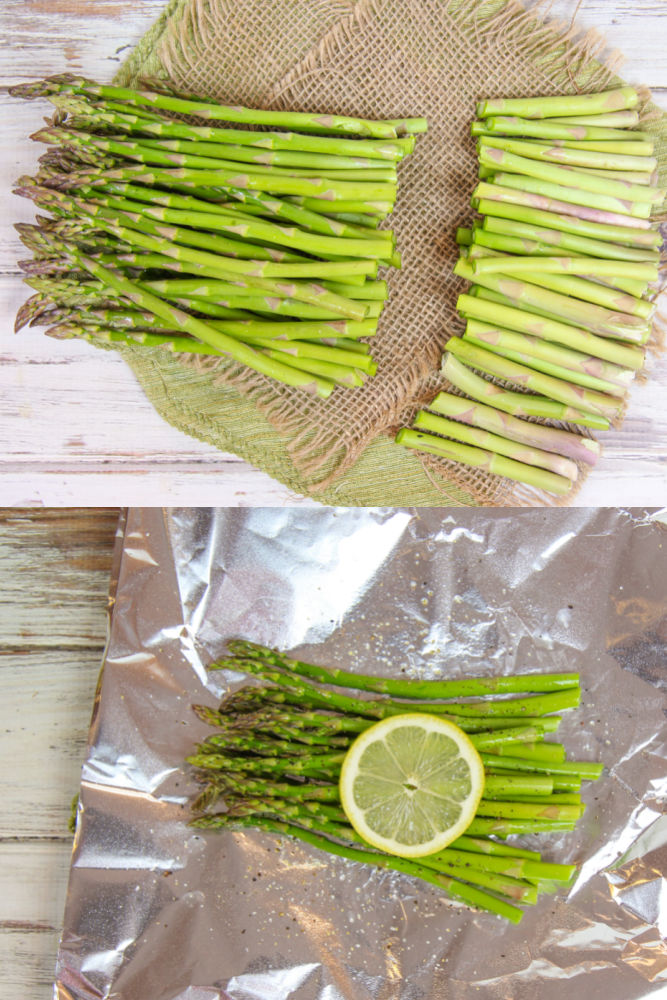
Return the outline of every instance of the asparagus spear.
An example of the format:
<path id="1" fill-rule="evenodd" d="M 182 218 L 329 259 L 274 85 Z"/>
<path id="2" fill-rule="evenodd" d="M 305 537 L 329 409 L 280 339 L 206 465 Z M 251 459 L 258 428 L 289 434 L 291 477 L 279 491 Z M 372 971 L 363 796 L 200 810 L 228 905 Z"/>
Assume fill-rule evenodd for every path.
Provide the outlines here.
<path id="1" fill-rule="evenodd" d="M 105 285 L 115 289 L 132 303 L 164 319 L 179 329 L 183 329 L 205 343 L 226 354 L 231 358 L 287 384 L 301 387 L 325 397 L 332 391 L 332 382 L 314 376 L 304 375 L 277 361 L 267 358 L 259 352 L 222 334 L 205 323 L 143 290 L 118 274 L 103 268 L 90 258 L 74 254 L 74 259 L 94 277 Z"/>
<path id="2" fill-rule="evenodd" d="M 634 377 L 634 371 L 605 361 L 604 365 L 607 370 L 605 378 L 609 384 L 619 389 L 625 390 Z M 511 307 L 515 306 L 515 300 L 508 296 L 477 283 L 467 290 L 470 295 L 490 302 L 494 302 Z M 578 351 L 574 353 L 574 358 L 569 358 L 565 364 L 565 356 L 569 349 L 552 344 L 548 347 L 546 346 L 539 348 L 539 356 L 547 360 L 547 351 L 556 363 L 560 363 L 556 359 L 556 353 L 563 351 L 562 359 L 565 366 L 582 371 L 578 365 L 572 365 L 572 360 L 580 361 L 587 356 Z M 562 317 L 558 314 L 534 304 L 529 311 L 548 320 L 560 321 Z M 537 357 L 537 352 L 533 348 L 533 342 L 536 338 L 530 338 L 522 341 L 526 350 L 533 353 Z M 600 359 L 591 358 L 593 372 L 601 364 Z M 604 391 L 615 391 L 607 386 L 590 384 L 592 388 L 600 388 Z M 532 275 L 534 285 L 543 285 L 539 275 Z M 588 385 L 587 380 L 579 384 Z"/>
<path id="3" fill-rule="evenodd" d="M 312 154 L 312 166 L 294 165 L 274 166 L 270 159 L 277 154 L 267 154 L 269 163 L 261 163 L 260 154 L 239 159 L 224 157 L 225 147 L 210 143 L 213 152 L 207 151 L 209 144 L 186 140 L 179 146 L 180 140 L 144 140 L 134 137 L 115 138 L 76 132 L 66 128 L 51 126 L 37 132 L 30 138 L 47 143 L 62 146 L 91 162 L 102 163 L 101 155 L 96 161 L 95 150 L 110 157 L 111 161 L 128 160 L 168 167 L 175 166 L 196 169 L 238 171 L 248 169 L 255 175 L 270 177 L 319 177 L 325 175 L 347 181 L 358 180 L 364 183 L 374 181 L 392 184 L 396 182 L 396 172 L 394 166 L 375 163 L 373 167 L 356 168 L 340 166 L 334 171 L 330 165 L 318 166 L 317 154 Z"/>
<path id="4" fill-rule="evenodd" d="M 211 269 L 221 272 L 215 276 L 236 281 L 236 275 L 241 275 L 258 287 L 268 287 L 256 279 L 275 277 L 345 277 L 349 280 L 354 275 L 375 275 L 377 266 L 375 261 L 364 260 L 284 262 L 242 260 L 189 249 L 189 245 L 208 241 L 209 245 L 215 245 L 215 236 L 206 237 L 184 227 L 169 227 L 154 223 L 143 215 L 105 208 L 94 203 L 69 198 L 61 193 L 39 188 L 18 189 L 41 205 L 69 212 L 85 220 L 89 216 L 89 225 L 97 227 L 127 244 L 175 258 L 188 264 L 211 265 Z M 338 305 L 340 311 L 352 318 L 363 319 L 366 311 L 361 306 L 347 302 L 342 309 L 343 297 L 331 295 L 324 290 L 312 288 L 306 300 L 325 305 Z M 187 241 L 185 246 L 169 243 L 171 239 Z M 145 232 L 151 232 L 162 239 L 156 239 Z M 291 297 L 300 298 L 297 294 L 290 292 Z M 296 288 L 304 291 L 306 285 Z M 279 290 L 272 286 L 266 290 Z"/>
<path id="5" fill-rule="evenodd" d="M 324 173 L 345 171 L 347 179 L 354 179 L 346 172 L 354 170 L 356 179 L 380 180 L 385 179 L 392 182 L 396 181 L 396 171 L 392 161 L 383 163 L 376 158 L 362 156 L 358 148 L 353 155 L 312 152 L 299 150 L 269 149 L 255 146 L 205 141 L 196 136 L 150 139 L 142 136 L 136 139 L 137 145 L 144 149 L 150 149 L 227 161 L 249 163 L 263 167 L 272 166 L 287 168 L 302 168 L 307 171 Z M 116 141 L 104 136 L 101 142 Z M 131 144 L 131 139 L 124 139 L 123 144 Z M 99 149 L 105 150 L 104 144 Z"/>
<path id="6" fill-rule="evenodd" d="M 502 357 L 454 336 L 448 343 L 448 350 L 459 359 L 487 373 L 525 387 L 571 406 L 578 407 L 583 411 L 598 414 L 610 420 L 616 416 L 621 406 L 620 401 L 616 398 L 600 392 L 575 385 L 531 369 Z"/>
<path id="7" fill-rule="evenodd" d="M 339 320 L 341 316 L 331 310 L 297 300 L 281 294 L 262 294 L 261 289 L 249 285 L 238 289 L 239 295 L 220 297 L 205 297 L 193 296 L 188 300 L 175 296 L 174 301 L 181 304 L 189 301 L 194 310 L 212 315 L 224 317 L 226 308 L 251 310 L 260 317 L 274 317 L 279 316 L 301 318 L 305 320 Z M 376 302 L 366 303 L 367 315 L 364 321 L 377 320 L 381 312 L 382 304 Z M 369 337 L 373 332 L 370 325 L 364 335 Z M 169 298 L 168 293 L 163 296 Z"/>
<path id="8" fill-rule="evenodd" d="M 555 117 L 551 119 L 552 123 L 583 125 L 593 125 L 616 128 L 634 128 L 639 125 L 640 116 L 637 110 L 620 110 L 618 111 L 594 114 L 587 113 L 570 116 Z"/>
<path id="9" fill-rule="evenodd" d="M 143 221 L 152 219 L 180 226 L 195 227 L 200 230 L 229 233 L 238 239 L 249 240 L 253 246 L 259 243 L 273 243 L 294 248 L 322 258 L 337 257 L 364 257 L 384 259 L 391 255 L 392 246 L 384 239 L 364 240 L 308 233 L 295 226 L 280 226 L 264 220 L 254 220 L 237 212 L 226 211 L 210 212 L 199 210 L 199 206 L 190 205 L 189 209 L 167 207 L 156 205 L 145 205 L 124 199 L 108 197 L 91 200 L 85 204 L 101 204 L 124 213 L 135 213 Z"/>
<path id="10" fill-rule="evenodd" d="M 639 171 L 651 174 L 657 169 L 657 161 L 654 157 L 595 151 L 573 147 L 550 145 L 533 141 L 528 141 L 484 135 L 478 138 L 478 150 L 502 150 L 527 158 L 563 164 L 578 168 L 599 168 L 609 171 L 617 170 L 626 171 Z"/>
<path id="11" fill-rule="evenodd" d="M 398 433 L 395 440 L 398 444 L 462 464 L 477 468 L 563 496 L 570 491 L 572 484 L 570 479 L 484 449 L 448 440 L 412 429 L 403 428 Z"/>
<path id="12" fill-rule="evenodd" d="M 314 270 L 330 275 L 345 273 L 356 264 L 326 262 L 322 264 L 292 264 L 245 261 L 227 258 L 222 261 L 217 255 L 192 249 L 188 247 L 164 242 L 175 233 L 168 230 L 161 233 L 161 240 L 120 224 L 126 221 L 130 224 L 133 220 L 124 213 L 112 213 L 90 204 L 90 210 L 96 224 L 105 231 L 137 247 L 162 254 L 188 266 L 191 271 L 201 267 L 211 276 L 244 284 L 276 294 L 280 297 L 289 297 L 316 305 L 330 308 L 341 315 L 358 320 L 365 318 L 367 309 L 364 305 L 329 292 L 323 286 L 295 281 L 287 282 L 270 279 L 270 275 L 285 275 L 285 268 L 292 272 L 296 269 L 297 274 Z M 355 262 L 364 264 L 363 271 L 367 262 Z M 88 203 L 83 204 L 88 211 Z"/>
<path id="13" fill-rule="evenodd" d="M 563 321 L 578 325 L 603 336 L 640 341 L 648 331 L 648 321 L 640 317 L 607 309 L 539 286 L 519 277 L 508 277 L 500 270 L 494 273 L 481 273 L 475 263 L 460 259 L 454 269 L 454 273 L 470 281 L 476 281 L 485 287 L 501 293 L 529 311 L 536 307 L 561 316 Z"/>
<path id="14" fill-rule="evenodd" d="M 155 280 L 147 283 L 148 287 L 161 294 L 192 296 L 198 298 L 209 298 L 216 299 L 222 296 L 232 295 L 253 296 L 252 291 L 239 288 L 235 283 L 203 278 L 172 278 Z M 359 298 L 366 302 L 376 300 L 383 301 L 387 296 L 387 286 L 385 281 L 368 281 L 359 289 L 346 285 L 343 293 L 341 283 L 327 283 L 327 287 L 331 290 L 345 294 L 351 298 Z"/>
<path id="15" fill-rule="evenodd" d="M 309 232 L 316 232 L 326 235 L 360 239 L 383 239 L 393 244 L 393 234 L 387 230 L 375 231 L 344 223 L 318 213 L 308 211 L 283 199 L 236 189 L 229 189 L 229 196 L 232 201 L 219 203 L 195 197 L 191 194 L 186 197 L 173 191 L 163 191 L 120 182 L 100 181 L 93 175 L 88 175 L 91 185 L 88 193 L 98 190 L 104 194 L 116 194 L 127 199 L 191 211 L 215 212 L 223 215 L 233 211 L 244 214 L 255 213 L 275 218 L 285 218 Z"/>
<path id="16" fill-rule="evenodd" d="M 549 320 L 513 307 L 492 304 L 463 293 L 457 300 L 457 305 L 466 317 L 499 324 L 504 328 L 521 332 L 546 339 L 589 355 L 611 362 L 619 367 L 640 370 L 644 361 L 643 351 L 635 345 L 622 343 L 595 335 L 585 330 L 554 320 Z M 503 257 L 503 264 L 510 270 Z"/>
<path id="17" fill-rule="evenodd" d="M 494 170 L 522 174 L 560 187 L 573 188 L 585 197 L 584 204 L 595 204 L 587 195 L 602 196 L 605 200 L 616 199 L 622 214 L 632 214 L 644 218 L 648 218 L 653 204 L 661 204 L 666 193 L 663 189 L 604 178 L 597 175 L 569 167 L 531 159 L 495 148 L 481 147 L 479 154 L 479 159 L 481 164 Z M 291 179 L 284 179 L 286 183 Z"/>
<path id="18" fill-rule="evenodd" d="M 513 460 L 546 469 L 573 482 L 578 478 L 578 467 L 568 459 L 556 454 L 512 441 L 497 434 L 428 413 L 422 410 L 417 413 L 412 425 L 415 430 L 430 432 L 422 439 L 433 448 L 437 445 L 430 438 L 431 433 L 443 436 L 466 445 L 472 445 L 497 455 L 504 455 Z M 451 449 L 452 441 L 443 441 L 446 447 Z"/>
<path id="19" fill-rule="evenodd" d="M 631 87 L 623 87 L 609 91 L 595 94 L 571 95 L 560 97 L 540 97 L 509 99 L 496 99 L 483 101 L 477 104 L 477 117 L 484 118 L 496 115 L 514 115 L 531 119 L 538 119 L 576 115 L 594 115 L 637 108 L 639 101 L 638 91 Z"/>
<path id="20" fill-rule="evenodd" d="M 293 738 L 313 745 L 322 744 L 329 748 L 331 737 L 343 733 L 358 733 L 369 727 L 377 716 L 377 706 L 370 705 L 370 715 L 366 710 L 364 715 L 348 714 L 349 704 L 342 705 L 342 710 L 334 706 L 314 708 L 295 701 L 289 703 L 285 698 L 286 690 L 275 687 L 265 686 L 260 688 L 242 689 L 227 697 L 218 711 L 202 706 L 194 706 L 195 710 L 202 720 L 225 730 L 265 730 L 278 735 L 290 734 Z M 499 717 L 453 717 L 444 712 L 441 717 L 455 722 L 464 731 L 471 733 L 492 731 L 526 724 L 526 717 L 503 716 Z M 531 723 L 546 733 L 556 731 L 561 720 L 558 715 L 531 717 Z M 499 783 L 495 790 L 506 787 L 518 794 L 519 788 L 513 778 L 507 786 Z M 552 790 L 553 783 L 547 788 L 542 783 L 545 779 L 541 777 L 533 790 L 542 792 Z M 244 669 L 237 663 L 239 670 Z"/>
<path id="21" fill-rule="evenodd" d="M 553 363 L 580 372 L 583 380 L 580 384 L 610 392 L 621 396 L 635 376 L 633 370 L 611 362 L 602 363 L 600 359 L 590 355 L 586 355 L 585 350 L 576 350 L 568 357 L 570 349 L 551 341 L 540 346 L 534 342 L 540 338 L 519 334 L 524 350 L 536 358 L 540 357 L 545 361 L 551 359 Z M 517 302 L 511 297 L 482 286 L 478 283 L 468 289 L 468 294 L 476 298 L 514 308 Z M 550 321 L 559 322 L 562 318 L 559 314 L 536 305 L 529 308 L 531 313 Z M 592 372 L 606 368 L 606 375 L 601 378 L 596 374 L 586 375 L 583 368 L 589 356 Z M 496 324 L 489 324 L 488 329 L 506 329 Z M 598 385 L 588 381 L 589 378 L 599 379 Z M 535 280 L 534 285 L 542 284 Z M 519 339 L 516 344 L 518 350 Z"/>
<path id="22" fill-rule="evenodd" d="M 589 167 L 576 167 L 579 172 L 601 178 L 608 181 L 616 181 L 633 185 L 638 185 L 646 189 L 654 195 L 653 200 L 659 205 L 663 200 L 659 194 L 660 189 L 655 188 L 654 184 L 656 179 L 656 175 L 648 172 L 637 172 L 628 170 L 612 169 L 601 169 L 597 167 L 587 166 Z"/>
<path id="23" fill-rule="evenodd" d="M 655 148 L 655 143 L 646 136 L 642 137 L 635 135 L 634 142 L 632 136 L 622 132 L 623 140 L 585 140 L 555 139 L 551 140 L 550 145 L 578 150 L 584 150 L 593 152 L 619 154 L 629 157 L 652 156 Z M 625 169 L 632 170 L 632 166 L 628 165 Z"/>
<path id="24" fill-rule="evenodd" d="M 526 366 L 582 386 L 622 398 L 627 390 L 634 376 L 634 372 L 608 365 L 613 370 L 618 372 L 611 381 L 594 373 L 607 364 L 595 358 L 581 354 L 540 338 L 530 337 L 495 325 L 469 319 L 463 339 L 477 346 L 485 348 Z M 505 297 L 492 294 L 488 296 L 492 301 L 505 301 Z"/>
<path id="25" fill-rule="evenodd" d="M 248 657 L 321 683 L 390 695 L 394 697 L 405 698 L 437 700 L 478 695 L 526 692 L 548 692 L 578 685 L 578 675 L 574 673 L 500 675 L 493 677 L 464 677 L 458 679 L 430 680 L 375 677 L 371 675 L 334 668 L 322 667 L 289 657 L 275 649 L 245 640 L 229 640 L 227 646 L 231 653 L 244 659 Z"/>
<path id="26" fill-rule="evenodd" d="M 495 408 L 518 418 L 536 416 L 571 422 L 578 425 L 598 429 L 605 429 L 609 426 L 606 418 L 593 414 L 585 413 L 575 408 L 543 396 L 506 390 L 482 378 L 459 361 L 451 353 L 446 353 L 443 360 L 442 371 L 452 385 L 476 400 L 489 404 Z"/>
<path id="27" fill-rule="evenodd" d="M 475 228 L 473 232 L 473 242 L 468 251 L 468 256 L 471 260 L 479 256 L 487 256 L 491 254 L 479 252 L 481 249 L 491 250 L 495 253 L 508 253 L 523 256 L 552 257 L 554 249 L 547 244 L 542 244 L 522 237 Z M 603 285 L 614 291 L 624 292 L 636 302 L 647 292 L 648 282 L 614 276 L 596 275 L 593 281 L 588 281 L 575 277 L 565 279 L 568 288 L 581 287 L 578 283 L 584 280 L 589 287 L 592 283 L 596 286 Z M 530 279 L 535 283 L 541 283 L 544 277 L 533 272 Z M 571 251 L 570 256 L 580 256 Z M 551 285 L 544 285 L 561 291 Z M 649 312 L 653 311 L 649 302 Z M 623 311 L 632 312 L 631 308 Z M 599 304 L 608 304 L 606 301 Z M 556 276 L 556 280 L 562 280 Z"/>
<path id="28" fill-rule="evenodd" d="M 147 108 L 129 104 L 121 104 L 107 100 L 102 104 L 86 100 L 82 95 L 56 94 L 47 95 L 55 106 L 86 117 L 96 125 L 102 124 L 110 126 L 117 132 L 139 132 L 167 139 L 189 139 L 195 141 L 207 141 L 230 145 L 244 145 L 264 150 L 279 150 L 311 152 L 315 154 L 358 157 L 396 162 L 413 151 L 416 139 L 412 135 L 387 141 L 357 138 L 347 139 L 340 136 L 310 135 L 297 132 L 276 132 L 222 128 L 211 126 L 196 125 L 150 113 Z M 13 96 L 22 96 L 12 88 Z"/>
<path id="29" fill-rule="evenodd" d="M 588 465 L 594 465 L 600 453 L 600 444 L 593 439 L 574 434 L 570 432 L 518 419 L 493 407 L 442 391 L 429 405 L 429 409 L 443 415 L 493 432 L 532 447 L 536 447 L 565 456 L 576 462 L 582 462 Z"/>
<path id="30" fill-rule="evenodd" d="M 478 202 L 478 210 L 487 217 L 483 224 L 487 230 L 520 236 L 569 251 L 574 251 L 579 255 L 624 261 L 655 262 L 659 259 L 659 251 L 651 247 L 632 247 L 603 239 L 595 239 L 556 228 L 551 229 L 544 226 L 542 217 L 548 213 L 536 213 L 535 210 L 491 200 L 483 199 Z"/>
<path id="31" fill-rule="evenodd" d="M 530 260 L 526 258 L 486 258 L 474 261 L 473 266 L 475 274 L 497 272 L 501 271 L 508 274 L 526 273 L 533 270 L 556 273 L 571 273 L 577 275 L 591 275 L 613 276 L 617 274 L 651 282 L 656 281 L 658 277 L 657 263 L 575 257 L 564 257 L 553 256 Z"/>
<path id="32" fill-rule="evenodd" d="M 554 140 L 571 140 L 630 141 L 643 137 L 642 133 L 633 132 L 621 127 L 602 126 L 594 124 L 598 117 L 589 116 L 590 124 L 571 124 L 563 123 L 557 119 L 553 120 L 520 118 L 516 116 L 494 116 L 472 124 L 471 131 L 473 136 L 486 133 L 501 135 L 529 137 Z"/>
<path id="33" fill-rule="evenodd" d="M 572 775 L 595 780 L 600 776 L 603 770 L 603 765 L 597 763 L 568 761 L 562 762 L 531 762 L 518 759 L 509 759 L 482 751 L 481 756 L 484 763 L 490 767 L 498 767 L 506 770 L 529 771 L 565 776 Z"/>
<path id="34" fill-rule="evenodd" d="M 183 99 L 171 94 L 132 90 L 115 86 L 98 84 L 82 78 L 64 74 L 38 83 L 22 85 L 12 88 L 12 95 L 27 98 L 46 96 L 59 92 L 82 94 L 88 97 L 110 99 L 115 101 L 128 102 L 130 111 L 137 106 L 207 119 L 271 126 L 308 132 L 341 133 L 392 139 L 401 133 L 426 131 L 425 119 L 407 119 L 394 122 L 376 122 L 340 115 L 269 111 Z"/>
<path id="35" fill-rule="evenodd" d="M 271 663 L 266 663 L 254 657 L 223 658 L 211 663 L 211 669 L 236 669 L 258 676 L 306 702 L 311 701 L 337 710 L 375 718 L 385 718 L 390 715 L 399 714 L 406 710 L 405 704 L 388 700 L 377 701 L 363 700 L 323 689 Z M 459 704 L 430 703 L 426 705 L 410 702 L 410 711 L 426 710 L 439 714 L 474 717 L 483 716 L 509 716 L 521 712 L 538 716 L 579 704 L 579 688 L 575 685 L 571 685 L 560 690 L 552 691 L 526 698 L 515 698 L 494 702 L 468 702 Z"/>
<path id="36" fill-rule="evenodd" d="M 211 186 L 243 189 L 281 195 L 300 195 L 306 197 L 305 207 L 312 208 L 311 202 L 324 200 L 328 209 L 333 201 L 343 211 L 342 205 L 352 203 L 363 208 L 379 202 L 390 211 L 395 199 L 395 186 L 389 183 L 335 180 L 328 177 L 293 177 L 278 175 L 274 172 L 263 174 L 255 171 L 213 168 L 205 169 L 182 167 L 166 169 L 139 164 L 116 166 L 102 170 L 99 177 L 116 181 L 134 181 L 152 186 L 169 187 L 186 183 L 196 191 Z"/>
<path id="37" fill-rule="evenodd" d="M 597 220 L 568 214 L 566 202 L 553 207 L 553 202 L 528 192 L 505 187 L 499 184 L 480 182 L 473 193 L 473 206 L 479 208 L 482 199 L 486 205 L 490 201 L 497 201 L 516 206 L 524 206 L 524 211 L 511 217 L 549 229 L 637 247 L 658 248 L 661 241 L 660 234 L 652 230 L 641 230 L 624 224 L 617 219 L 613 223 L 606 219 Z"/>
<path id="38" fill-rule="evenodd" d="M 570 206 L 570 214 L 576 214 L 594 221 L 603 221 L 646 230 L 650 229 L 650 207 L 644 204 L 628 202 L 616 197 L 611 197 L 608 191 L 603 193 L 579 190 L 561 183 L 555 183 L 535 177 L 501 171 L 494 173 L 494 182 L 504 187 L 517 189 L 540 196 L 559 203 L 558 211 L 565 213 L 566 209 L 560 206 L 564 204 Z M 548 204 L 536 207 L 549 208 Z M 598 213 L 604 213 L 601 217 Z"/>
<path id="39" fill-rule="evenodd" d="M 398 871 L 407 875 L 418 878 L 444 890 L 451 896 L 477 908 L 486 909 L 518 924 L 522 916 L 521 910 L 489 893 L 439 872 L 435 872 L 421 864 L 401 858 L 346 846 L 323 837 L 314 832 L 265 818 L 253 817 L 252 821 L 246 825 L 257 826 L 267 831 L 292 836 L 324 851 L 352 860 Z M 193 825 L 205 828 L 216 824 L 205 819 L 195 821 Z"/>

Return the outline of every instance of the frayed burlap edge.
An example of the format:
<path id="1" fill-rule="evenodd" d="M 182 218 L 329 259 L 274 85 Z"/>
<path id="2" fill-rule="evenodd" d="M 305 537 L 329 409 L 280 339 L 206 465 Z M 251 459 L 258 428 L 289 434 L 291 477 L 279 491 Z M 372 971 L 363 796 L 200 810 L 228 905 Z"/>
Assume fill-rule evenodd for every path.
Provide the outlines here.
<path id="1" fill-rule="evenodd" d="M 581 35 L 573 24 L 544 23 L 540 19 L 548 14 L 548 4 L 540 3 L 528 12 L 515 0 L 479 4 L 479 0 L 467 0 L 449 5 L 460 20 L 461 28 L 475 33 L 481 30 L 502 33 L 504 38 L 532 39 L 527 54 L 545 55 L 541 69 L 549 68 L 556 89 L 568 91 L 594 89 L 614 84 L 613 75 L 622 60 L 617 52 L 604 57 L 604 36 L 592 29 Z M 163 357 L 152 359 L 147 351 L 130 348 L 121 352 L 138 376 L 151 401 L 166 419 L 191 435 L 233 451 L 276 476 L 293 489 L 313 495 L 312 485 L 305 481 L 293 465 L 313 454 L 313 440 L 304 442 L 304 432 L 297 419 L 286 422 L 281 412 L 281 400 L 268 393 L 254 393 L 249 385 L 253 375 L 235 366 L 224 375 L 235 395 L 243 392 L 282 439 L 283 461 L 273 461 L 271 452 L 248 447 L 243 441 L 220 433 L 214 421 L 203 421 L 201 414 L 175 400 L 160 369 L 164 364 Z M 342 442 L 334 457 L 333 466 L 316 498 L 324 502 L 360 504 L 389 501 L 386 476 L 381 476 L 376 491 L 367 496 L 354 483 L 334 482 L 366 454 L 383 452 L 384 465 L 412 466 L 420 460 L 431 490 L 423 483 L 406 497 L 405 489 L 393 502 L 441 503 L 444 498 L 450 505 L 474 505 L 476 501 L 464 484 L 457 482 L 461 470 L 454 464 L 425 456 L 421 458 L 393 447 L 389 464 L 386 439 L 357 450 Z M 184 23 L 193 31 L 196 22 L 183 19 L 189 8 L 186 0 L 171 0 L 163 15 L 122 68 L 118 76 L 127 82 L 141 75 L 169 76 L 169 65 L 162 55 L 169 44 L 173 47 L 175 36 L 182 42 Z M 381 0 L 361 0 L 285 78 L 271 88 L 266 101 L 278 102 L 292 75 L 307 73 L 312 61 L 332 56 L 332 45 L 339 44 L 381 6 Z M 571 503 L 581 483 L 565 498 L 559 498 L 481 473 L 506 488 L 499 489 L 491 504 L 500 506 L 539 505 L 557 506 Z M 644 128 L 664 134 L 666 125 L 661 110 L 651 105 L 643 115 Z M 655 332 L 650 347 L 659 350 L 660 337 Z M 284 460 L 288 455 L 292 470 L 285 467 Z M 231 396 L 224 405 L 236 405 Z M 401 482 L 406 481 L 401 467 Z"/>
<path id="2" fill-rule="evenodd" d="M 174 20 L 178 18 L 179 14 L 187 0 L 168 0 L 162 13 L 126 58 L 114 77 L 114 82 L 120 85 L 126 85 L 140 77 L 168 78 L 159 54 L 161 45 Z"/>

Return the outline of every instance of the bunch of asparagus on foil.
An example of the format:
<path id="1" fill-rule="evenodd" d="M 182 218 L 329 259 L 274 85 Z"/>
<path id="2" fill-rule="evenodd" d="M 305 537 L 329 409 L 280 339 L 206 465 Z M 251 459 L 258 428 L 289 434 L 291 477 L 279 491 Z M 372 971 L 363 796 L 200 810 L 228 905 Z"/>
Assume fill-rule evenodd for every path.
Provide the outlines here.
<path id="1" fill-rule="evenodd" d="M 458 298 L 457 307 L 466 322 L 465 333 L 449 339 L 441 370 L 459 394 L 442 392 L 396 438 L 404 445 L 501 475 L 555 494 L 568 494 L 582 465 L 594 465 L 600 450 L 598 442 L 583 432 L 550 426 L 529 418 L 540 418 L 603 431 L 622 416 L 627 390 L 644 362 L 654 308 L 652 287 L 658 278 L 661 238 L 657 223 L 650 218 L 664 203 L 665 189 L 657 186 L 653 139 L 639 128 L 639 92 L 628 86 L 610 92 L 566 97 L 486 100 L 479 103 L 472 133 L 477 139 L 480 179 L 471 199 L 481 218 L 456 233 L 461 255 L 454 272 L 472 285 Z"/>
<path id="2" fill-rule="evenodd" d="M 602 764 L 567 760 L 564 745 L 544 739 L 559 728 L 562 712 L 576 707 L 581 699 L 578 674 L 534 674 L 442 680 L 392 679 L 324 667 L 289 658 L 281 652 L 244 640 L 228 641 L 229 654 L 208 667 L 249 675 L 259 683 L 227 695 L 218 709 L 195 705 L 198 716 L 216 729 L 188 759 L 204 787 L 194 806 L 193 826 L 205 829 L 235 830 L 250 827 L 296 838 L 331 854 L 419 878 L 472 907 L 492 912 L 516 923 L 522 918 L 522 905 L 535 904 L 541 893 L 555 891 L 573 878 L 576 866 L 543 861 L 539 852 L 504 841 L 510 836 L 573 830 L 584 809 L 580 793 L 582 782 L 600 777 Z M 415 861 L 374 850 L 358 836 L 341 808 L 338 784 L 342 762 L 354 738 L 378 720 L 406 712 L 426 712 L 450 720 L 466 732 L 479 752 L 485 769 L 485 790 L 472 824 L 448 849 Z"/>
<path id="3" fill-rule="evenodd" d="M 414 149 L 415 135 L 427 128 L 424 118 L 374 121 L 340 115 L 262 110 L 216 104 L 168 93 L 107 86 L 68 75 L 11 88 L 12 95 L 28 99 L 46 97 L 55 105 L 57 115 L 32 137 L 49 145 L 36 176 L 19 179 L 17 191 L 51 215 L 16 228 L 34 258 L 21 264 L 36 293 L 18 313 L 17 329 L 28 323 L 51 324 L 49 336 L 158 347 L 177 352 L 225 356 L 283 383 L 326 397 L 337 386 L 358 387 L 377 370 L 368 346 L 387 295 L 386 282 L 377 279 L 379 265 L 401 266 L 392 231 L 377 227 L 393 208 L 397 192 L 397 164 Z M 220 127 L 217 122 L 237 123 L 241 128 Z"/>

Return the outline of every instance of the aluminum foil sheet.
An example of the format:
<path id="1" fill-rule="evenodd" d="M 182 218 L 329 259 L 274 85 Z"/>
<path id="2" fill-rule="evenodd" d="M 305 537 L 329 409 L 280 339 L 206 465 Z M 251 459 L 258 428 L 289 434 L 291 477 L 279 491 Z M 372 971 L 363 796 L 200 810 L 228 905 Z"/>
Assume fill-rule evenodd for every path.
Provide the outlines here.
<path id="1" fill-rule="evenodd" d="M 79 813 L 55 991 L 58 1000 L 467 1000 L 633 999 L 667 995 L 667 745 L 667 517 L 655 511 L 603 509 L 491 510 L 315 509 L 130 510 L 119 530 L 111 626 L 82 778 Z M 183 759 L 209 731 L 191 712 L 191 703 L 217 704 L 227 684 L 243 684 L 241 676 L 206 672 L 228 637 L 242 637 L 296 651 L 302 658 L 377 673 L 436 677 L 538 670 L 581 671 L 584 688 L 582 708 L 567 714 L 559 734 L 573 758 L 605 761 L 604 777 L 586 786 L 587 811 L 575 832 L 538 838 L 545 859 L 580 864 L 575 885 L 530 907 L 518 927 L 456 904 L 436 890 L 397 873 L 381 872 L 260 831 L 199 833 L 186 825 L 195 785 Z"/>

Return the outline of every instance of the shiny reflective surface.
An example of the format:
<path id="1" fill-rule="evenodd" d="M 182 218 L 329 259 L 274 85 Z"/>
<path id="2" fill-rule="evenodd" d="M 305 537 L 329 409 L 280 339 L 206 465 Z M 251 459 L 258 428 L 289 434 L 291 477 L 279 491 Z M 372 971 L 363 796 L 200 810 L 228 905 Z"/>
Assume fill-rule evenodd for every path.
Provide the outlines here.
<path id="1" fill-rule="evenodd" d="M 667 988 L 667 782 L 665 724 L 667 673 L 667 528 L 652 512 L 605 509 L 489 511 L 316 509 L 131 510 L 118 540 L 111 632 L 82 780 L 81 801 L 55 996 L 61 1000 L 103 997 L 131 1000 L 407 1000 L 583 997 L 627 1000 L 658 995 Z M 581 864 L 573 889 L 542 898 L 517 927 L 465 909 L 433 889 L 394 873 L 378 872 L 260 832 L 197 833 L 186 825 L 195 782 L 181 762 L 208 729 L 190 711 L 193 701 L 214 704 L 224 691 L 245 681 L 239 674 L 206 674 L 206 665 L 233 635 L 297 651 L 304 658 L 372 673 L 423 676 L 579 670 L 584 690 L 581 709 L 566 714 L 559 735 L 573 758 L 605 761 L 608 767 L 600 781 L 586 786 L 587 811 L 575 832 L 522 840 L 547 859 Z"/>

